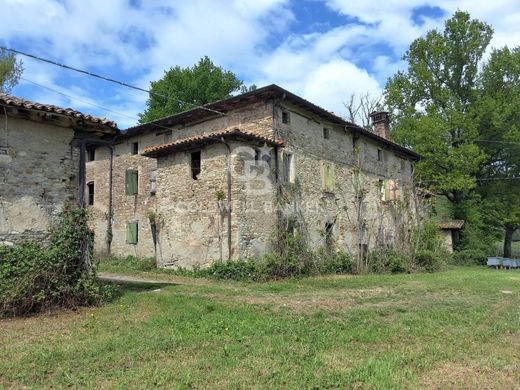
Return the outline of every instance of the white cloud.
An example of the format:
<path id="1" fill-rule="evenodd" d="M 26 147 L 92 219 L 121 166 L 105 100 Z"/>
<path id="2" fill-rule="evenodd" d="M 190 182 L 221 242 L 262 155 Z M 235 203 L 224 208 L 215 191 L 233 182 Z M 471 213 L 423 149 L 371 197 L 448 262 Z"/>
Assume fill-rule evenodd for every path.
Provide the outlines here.
<path id="1" fill-rule="evenodd" d="M 189 66 L 206 54 L 217 64 L 235 72 L 248 83 L 254 82 L 258 85 L 277 83 L 332 111 L 343 113 L 342 103 L 352 93 L 378 93 L 388 77 L 406 65 L 399 59 L 413 40 L 431 28 L 443 28 L 443 20 L 458 9 L 469 10 L 472 16 L 492 24 L 495 30 L 492 46 L 520 45 L 520 7 L 517 0 L 435 0 L 388 0 L 384 2 L 340 0 L 322 0 L 329 9 L 358 20 L 323 32 L 291 33 L 291 23 L 296 23 L 296 9 L 301 3 L 287 0 L 200 0 L 182 1 L 166 0 L 142 1 L 132 8 L 127 0 L 95 0 L 85 1 L 63 0 L 2 0 L 0 42 L 9 45 L 14 42 L 30 51 L 70 65 L 88 69 L 144 87 L 152 80 L 162 77 L 163 71 L 174 65 Z M 134 117 L 145 107 L 146 94 L 118 87 L 102 86 L 66 71 L 31 60 L 26 60 L 24 77 L 75 96 L 85 101 L 94 102 Z M 47 91 L 22 85 L 23 91 L 30 91 L 29 97 L 51 103 L 68 105 L 110 117 L 115 115 Z M 411 20 L 414 8 L 420 6 L 440 7 L 445 13 L 445 17 L 438 19 L 423 16 L 421 26 Z M 136 122 L 125 117 L 116 118 L 122 128 Z"/>

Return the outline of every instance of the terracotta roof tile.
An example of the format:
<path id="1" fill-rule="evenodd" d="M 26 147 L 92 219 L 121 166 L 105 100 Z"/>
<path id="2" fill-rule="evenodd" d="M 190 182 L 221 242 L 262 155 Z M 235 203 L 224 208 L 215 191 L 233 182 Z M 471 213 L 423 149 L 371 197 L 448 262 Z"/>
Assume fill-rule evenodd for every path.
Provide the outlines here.
<path id="1" fill-rule="evenodd" d="M 178 147 L 188 145 L 199 142 L 210 141 L 218 141 L 217 138 L 235 136 L 267 143 L 273 145 L 283 146 L 283 141 L 274 139 L 250 132 L 241 130 L 237 128 L 232 128 L 223 130 L 180 139 L 166 144 L 156 145 L 145 148 L 143 155 L 154 156 L 165 153 L 178 148 Z"/>
<path id="2" fill-rule="evenodd" d="M 442 229 L 461 229 L 465 222 L 464 220 L 451 220 L 447 221 L 442 221 L 438 223 L 439 228 Z"/>
<path id="3" fill-rule="evenodd" d="M 86 114 L 80 112 L 70 108 L 63 108 L 48 104 L 43 104 L 12 96 L 4 93 L 0 93 L 0 105 L 27 109 L 48 112 L 66 116 L 88 122 L 105 126 L 116 129 L 118 125 L 113 121 L 109 120 L 105 118 L 101 118 Z"/>

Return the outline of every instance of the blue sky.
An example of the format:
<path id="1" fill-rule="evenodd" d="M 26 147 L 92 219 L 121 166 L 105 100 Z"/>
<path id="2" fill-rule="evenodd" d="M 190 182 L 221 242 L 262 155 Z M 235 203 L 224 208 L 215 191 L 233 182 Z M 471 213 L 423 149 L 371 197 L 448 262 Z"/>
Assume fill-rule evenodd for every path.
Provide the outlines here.
<path id="1" fill-rule="evenodd" d="M 469 11 L 472 16 L 490 23 L 496 31 L 491 46 L 520 45 L 520 3 L 516 0 L 387 0 L 383 2 L 356 0 L 194 0 L 187 1 L 149 0 L 0 0 L 0 44 L 25 51 L 146 88 L 152 80 L 159 79 L 165 70 L 175 65 L 190 66 L 206 54 L 217 64 L 236 73 L 247 84 L 265 85 L 276 83 L 340 115 L 345 115 L 344 104 L 352 94 L 379 94 L 390 76 L 406 66 L 400 59 L 411 42 L 432 28 L 442 28 L 444 21 L 458 9 Z M 46 103 L 69 107 L 116 120 L 123 129 L 135 123 L 138 115 L 145 107 L 148 95 L 23 57 L 25 69 L 23 78 L 12 94 Z"/>

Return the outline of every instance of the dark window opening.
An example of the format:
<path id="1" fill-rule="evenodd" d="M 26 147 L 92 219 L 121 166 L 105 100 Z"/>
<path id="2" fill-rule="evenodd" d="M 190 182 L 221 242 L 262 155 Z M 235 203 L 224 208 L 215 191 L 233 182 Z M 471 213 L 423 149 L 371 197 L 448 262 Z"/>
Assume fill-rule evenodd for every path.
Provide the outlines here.
<path id="1" fill-rule="evenodd" d="M 94 186 L 94 182 L 89 182 L 88 184 L 87 182 L 88 196 L 88 205 L 93 205 L 94 203 L 94 190 L 95 192 Z"/>
<path id="2" fill-rule="evenodd" d="M 412 163 L 410 165 L 411 173 L 413 176 L 414 172 L 414 164 Z"/>
<path id="3" fill-rule="evenodd" d="M 95 148 L 87 148 L 87 157 L 88 161 L 95 161 Z"/>
<path id="4" fill-rule="evenodd" d="M 198 151 L 196 152 L 192 152 L 191 155 L 191 171 L 192 179 L 197 180 L 201 172 L 201 153 L 202 152 Z"/>
<path id="5" fill-rule="evenodd" d="M 355 151 L 358 145 L 358 138 L 354 133 L 352 140 L 352 146 L 354 151 Z"/>
<path id="6" fill-rule="evenodd" d="M 254 156 L 255 162 L 256 162 L 260 161 L 261 157 L 261 151 L 259 149 L 255 149 L 255 158 Z"/>
<path id="7" fill-rule="evenodd" d="M 377 157 L 378 161 L 381 161 L 379 162 L 383 161 L 383 151 L 382 149 L 378 149 L 377 152 Z"/>
<path id="8" fill-rule="evenodd" d="M 138 146 L 138 142 L 134 142 L 133 144 L 132 142 L 132 153 L 133 155 L 137 155 L 138 153 L 139 148 Z"/>
<path id="9" fill-rule="evenodd" d="M 283 111 L 282 112 L 282 123 L 287 124 L 291 123 L 290 122 L 290 116 L 289 112 Z"/>
<path id="10" fill-rule="evenodd" d="M 330 130 L 327 128 L 323 128 L 323 138 L 325 139 L 329 139 L 330 137 Z"/>
<path id="11" fill-rule="evenodd" d="M 332 248 L 333 240 L 333 230 L 334 224 L 331 222 L 326 222 L 325 225 L 325 243 L 327 248 L 330 249 Z"/>

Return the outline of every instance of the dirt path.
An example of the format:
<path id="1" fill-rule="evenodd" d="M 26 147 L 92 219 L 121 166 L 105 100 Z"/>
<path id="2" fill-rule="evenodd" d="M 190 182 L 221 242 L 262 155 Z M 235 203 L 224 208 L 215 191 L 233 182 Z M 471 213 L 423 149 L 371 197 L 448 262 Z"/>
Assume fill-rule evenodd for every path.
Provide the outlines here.
<path id="1" fill-rule="evenodd" d="M 171 284 L 169 285 L 185 284 L 183 285 L 190 284 L 185 281 L 179 280 L 174 281 L 170 280 L 148 278 L 144 278 L 126 275 L 116 274 L 105 272 L 98 272 L 97 277 L 104 281 L 116 283 L 135 283 L 158 284 Z"/>

